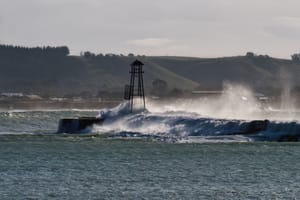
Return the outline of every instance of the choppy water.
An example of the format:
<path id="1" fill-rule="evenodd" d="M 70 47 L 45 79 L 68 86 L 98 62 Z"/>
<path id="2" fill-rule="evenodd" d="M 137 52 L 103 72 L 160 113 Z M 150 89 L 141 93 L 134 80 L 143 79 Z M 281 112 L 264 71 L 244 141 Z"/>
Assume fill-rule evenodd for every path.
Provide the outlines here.
<path id="1" fill-rule="evenodd" d="M 56 111 L 20 111 L 0 112 L 0 121 L 1 119 L 0 128 L 0 135 L 7 134 L 18 134 L 16 135 L 23 134 L 54 134 L 57 132 L 58 124 L 59 119 L 62 118 L 86 116 L 96 116 L 98 113 L 98 111 L 85 111 L 73 110 L 67 111 Z"/>
<path id="2" fill-rule="evenodd" d="M 300 143 L 242 143 L 174 144 L 140 140 L 123 140 L 107 139 L 99 137 L 47 136 L 21 135 L 15 136 L 1 135 L 0 140 L 0 193 L 1 199 L 300 199 L 300 189 L 299 185 L 300 179 Z"/>
<path id="3" fill-rule="evenodd" d="M 152 112 L 150 111 L 138 112 L 133 114 L 129 113 L 128 104 L 122 104 L 114 109 L 94 110 L 72 110 L 66 111 L 62 110 L 54 111 L 22 111 L 0 112 L 0 135 L 8 134 L 13 135 L 27 134 L 34 135 L 47 134 L 56 135 L 59 119 L 64 118 L 74 118 L 82 116 L 89 116 L 93 117 L 97 116 L 105 118 L 104 123 L 100 126 L 96 126 L 90 127 L 82 132 L 82 135 L 100 135 L 110 137 L 147 138 L 168 142 L 185 143 L 218 142 L 243 142 L 266 141 L 277 141 L 284 137 L 289 137 L 300 138 L 300 123 L 298 119 L 300 115 L 298 112 L 294 112 L 295 120 L 285 120 L 281 118 L 285 113 L 282 111 L 276 111 L 260 113 L 262 117 L 257 119 L 270 119 L 266 129 L 252 134 L 243 134 L 247 131 L 252 120 L 248 119 L 236 119 L 214 118 L 197 113 L 178 111 Z"/>
<path id="4" fill-rule="evenodd" d="M 28 111 L 0 112 L 0 199 L 7 199 L 300 199 L 300 172 L 300 143 L 288 143 L 266 142 L 275 140 L 284 135 L 298 135 L 300 131 L 300 125 L 297 119 L 291 120 L 280 120 L 285 112 L 279 111 L 263 114 L 263 118 L 269 115 L 271 120 L 266 131 L 258 133 L 259 137 L 238 134 L 250 121 L 246 119 L 230 119 L 214 118 L 194 112 L 171 111 L 155 112 L 147 111 L 129 115 L 125 104 L 117 108 L 109 110 L 101 110 L 100 115 L 107 119 L 102 126 L 94 126 L 83 134 L 76 135 L 68 134 L 56 134 L 59 119 L 67 117 L 92 116 L 99 115 L 99 111 Z M 273 116 L 280 116 L 277 120 Z"/>

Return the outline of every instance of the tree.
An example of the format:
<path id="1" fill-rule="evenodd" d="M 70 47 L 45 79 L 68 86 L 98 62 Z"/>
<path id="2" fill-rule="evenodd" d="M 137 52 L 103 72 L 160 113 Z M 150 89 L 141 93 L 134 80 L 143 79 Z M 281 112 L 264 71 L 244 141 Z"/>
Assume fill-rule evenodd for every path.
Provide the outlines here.
<path id="1" fill-rule="evenodd" d="M 300 62 L 300 53 L 295 54 L 291 55 L 291 57 L 292 61 L 296 62 Z"/>
<path id="2" fill-rule="evenodd" d="M 172 97 L 181 97 L 183 95 L 183 91 L 177 88 L 174 88 L 174 89 L 170 91 L 169 95 Z"/>
<path id="3" fill-rule="evenodd" d="M 161 96 L 165 96 L 167 92 L 168 88 L 167 82 L 166 82 L 163 80 L 159 79 L 155 79 L 152 83 L 152 92 L 154 95 Z"/>
<path id="4" fill-rule="evenodd" d="M 84 57 L 88 59 L 90 58 L 94 58 L 95 56 L 95 54 L 88 51 L 87 51 L 83 53 Z"/>
<path id="5" fill-rule="evenodd" d="M 252 52 L 247 52 L 246 55 L 248 57 L 254 57 L 256 55 Z"/>
<path id="6" fill-rule="evenodd" d="M 60 47 L 60 50 L 61 54 L 65 56 L 69 55 L 70 52 L 68 47 L 66 46 L 62 46 L 64 47 Z"/>

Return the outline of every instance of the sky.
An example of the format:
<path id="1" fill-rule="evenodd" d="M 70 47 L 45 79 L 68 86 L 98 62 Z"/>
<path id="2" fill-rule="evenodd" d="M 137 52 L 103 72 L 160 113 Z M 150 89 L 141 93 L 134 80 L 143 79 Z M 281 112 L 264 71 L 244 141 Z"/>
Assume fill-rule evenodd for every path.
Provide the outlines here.
<path id="1" fill-rule="evenodd" d="M 70 48 L 71 54 L 77 55 L 82 51 L 91 51 L 96 53 L 137 54 L 171 56 L 217 57 L 226 56 L 243 55 L 249 51 L 259 54 L 267 54 L 274 57 L 289 58 L 291 54 L 300 52 L 300 0 L 295 0 L 0 0 L 0 43 L 24 46 L 59 46 L 66 45 Z"/>

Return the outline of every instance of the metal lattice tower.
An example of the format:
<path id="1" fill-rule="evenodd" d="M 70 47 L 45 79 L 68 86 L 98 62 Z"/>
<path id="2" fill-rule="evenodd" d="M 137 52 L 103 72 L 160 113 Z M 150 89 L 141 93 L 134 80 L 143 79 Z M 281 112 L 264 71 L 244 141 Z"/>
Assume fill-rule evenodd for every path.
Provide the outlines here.
<path id="1" fill-rule="evenodd" d="M 134 110 L 134 108 L 139 108 L 145 110 L 145 96 L 144 92 L 143 75 L 144 71 L 143 70 L 143 65 L 144 65 L 141 61 L 137 60 L 136 60 L 131 64 L 131 68 L 130 73 L 131 74 L 130 85 L 126 85 L 125 88 L 125 92 L 124 99 L 129 100 L 130 102 L 130 107 L 132 113 Z M 138 105 L 134 105 L 138 103 L 140 104 Z"/>

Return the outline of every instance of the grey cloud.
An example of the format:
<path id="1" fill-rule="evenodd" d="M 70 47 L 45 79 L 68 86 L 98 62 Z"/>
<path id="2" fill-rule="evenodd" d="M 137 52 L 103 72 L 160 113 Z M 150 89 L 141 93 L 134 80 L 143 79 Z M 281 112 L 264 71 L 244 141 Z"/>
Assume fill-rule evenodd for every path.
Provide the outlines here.
<path id="1" fill-rule="evenodd" d="M 242 54 L 251 49 L 259 52 L 268 53 L 276 56 L 287 57 L 295 50 L 298 41 L 299 28 L 286 19 L 299 17 L 298 10 L 300 2 L 296 0 L 277 1 L 271 0 L 172 0 L 73 0 L 0 0 L 0 11 L 2 18 L 0 34 L 2 42 L 33 46 L 38 45 L 57 45 L 62 44 L 70 46 L 72 53 L 78 53 L 82 50 L 103 51 L 119 53 L 133 52 L 137 53 L 178 55 L 205 56 L 216 56 Z M 158 46 L 163 44 L 163 48 L 155 48 L 152 46 Z"/>
<path id="2" fill-rule="evenodd" d="M 290 17 L 284 16 L 286 17 L 280 17 L 275 19 L 273 23 L 265 28 L 266 32 L 271 35 L 273 35 L 279 38 L 281 38 L 287 40 L 297 40 L 299 39 L 300 31 L 300 17 Z"/>

